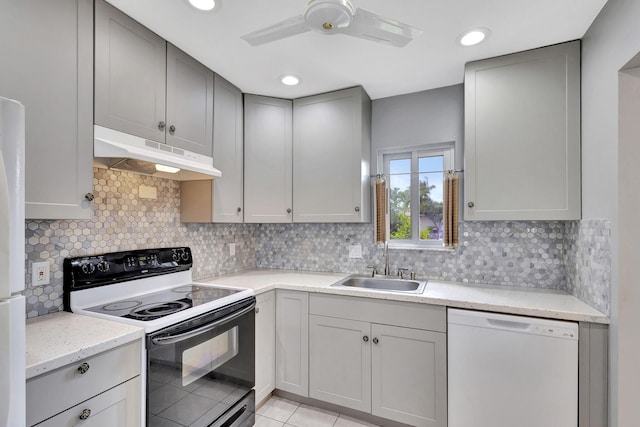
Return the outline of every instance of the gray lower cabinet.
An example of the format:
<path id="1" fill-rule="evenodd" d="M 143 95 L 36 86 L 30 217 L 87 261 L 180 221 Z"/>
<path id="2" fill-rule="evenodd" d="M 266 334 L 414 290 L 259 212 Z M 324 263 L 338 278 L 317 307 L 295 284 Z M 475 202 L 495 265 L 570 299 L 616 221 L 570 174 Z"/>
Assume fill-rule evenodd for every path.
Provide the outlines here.
<path id="1" fill-rule="evenodd" d="M 95 18 L 95 124 L 211 157 L 213 144 L 213 72 L 197 61 L 134 20 L 102 0 L 97 0 Z"/>
<path id="2" fill-rule="evenodd" d="M 256 301 L 255 318 L 256 326 L 255 333 L 256 337 L 255 346 L 255 357 L 256 361 L 255 370 L 255 390 L 256 394 L 255 398 L 257 405 L 268 397 L 275 388 L 275 343 L 276 339 L 275 324 L 275 308 L 276 304 L 275 297 L 275 291 L 270 291 L 256 296 Z"/>
<path id="3" fill-rule="evenodd" d="M 361 298 L 319 294 L 312 294 L 309 299 L 309 397 L 372 414 L 379 417 L 419 427 L 447 427 L 446 327 L 444 307 Z"/>
<path id="4" fill-rule="evenodd" d="M 465 201 L 464 214 L 466 220 L 573 220 L 581 218 L 580 149 L 580 42 L 576 41 L 519 53 L 468 63 L 465 70 Z"/>
<path id="5" fill-rule="evenodd" d="M 244 156 L 245 172 L 245 223 L 292 223 L 292 193 L 293 189 L 292 174 L 292 101 L 253 95 L 245 95 L 244 100 L 245 128 L 245 152 Z"/>
<path id="6" fill-rule="evenodd" d="M 0 96 L 16 99 L 26 106 L 26 151 L 25 160 L 26 202 L 26 217 L 34 219 L 89 219 L 93 212 L 92 203 L 84 197 L 93 190 L 92 158 L 93 154 L 93 0 L 52 0 L 47 2 L 15 1 L 3 2 L 0 17 L 0 55 L 2 62 L 0 69 Z"/>
<path id="7" fill-rule="evenodd" d="M 162 143 L 165 141 L 166 115 L 166 72 L 167 64 L 165 40 L 104 1 L 96 0 L 95 23 L 95 123 L 99 125 Z"/>
<path id="8" fill-rule="evenodd" d="M 307 292 L 283 290 L 278 289 L 276 293 L 276 388 L 285 391 L 305 397 L 309 396 L 309 350 L 308 333 L 309 311 L 309 296 Z"/>
<path id="9" fill-rule="evenodd" d="M 447 423 L 446 416 L 447 411 L 446 392 L 447 381 L 446 372 L 446 333 L 377 324 L 373 324 L 371 333 L 372 341 L 372 414 L 377 416 L 402 422 L 415 426 L 446 427 Z"/>

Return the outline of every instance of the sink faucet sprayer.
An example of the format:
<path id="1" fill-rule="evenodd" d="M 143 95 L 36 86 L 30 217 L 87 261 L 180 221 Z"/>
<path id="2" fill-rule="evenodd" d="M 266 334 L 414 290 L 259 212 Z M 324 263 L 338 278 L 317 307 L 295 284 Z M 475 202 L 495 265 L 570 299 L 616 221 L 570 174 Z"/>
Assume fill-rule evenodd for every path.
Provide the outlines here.
<path id="1" fill-rule="evenodd" d="M 388 240 L 385 240 L 384 245 L 384 252 L 383 252 L 385 264 L 384 265 L 384 275 L 386 276 L 390 275 L 389 257 L 388 250 Z"/>

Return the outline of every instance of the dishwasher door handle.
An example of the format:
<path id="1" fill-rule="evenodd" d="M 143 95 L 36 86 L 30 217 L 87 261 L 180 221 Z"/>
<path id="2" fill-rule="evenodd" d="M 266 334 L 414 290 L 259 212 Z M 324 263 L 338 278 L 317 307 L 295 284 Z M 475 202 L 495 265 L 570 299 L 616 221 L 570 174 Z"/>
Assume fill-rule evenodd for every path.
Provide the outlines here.
<path id="1" fill-rule="evenodd" d="M 510 321 L 504 320 L 487 318 L 487 322 L 488 326 L 495 327 L 511 329 L 520 330 L 526 330 L 532 327 L 530 323 Z"/>

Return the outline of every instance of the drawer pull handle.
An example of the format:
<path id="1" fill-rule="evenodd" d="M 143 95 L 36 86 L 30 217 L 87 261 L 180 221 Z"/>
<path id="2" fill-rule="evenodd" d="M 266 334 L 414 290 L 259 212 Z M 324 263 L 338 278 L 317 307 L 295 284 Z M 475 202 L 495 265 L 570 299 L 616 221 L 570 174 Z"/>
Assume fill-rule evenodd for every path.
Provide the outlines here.
<path id="1" fill-rule="evenodd" d="M 87 363 L 83 363 L 77 368 L 77 372 L 80 374 L 84 374 L 90 369 L 90 365 Z"/>
<path id="2" fill-rule="evenodd" d="M 380 343 L 379 342 L 379 339 L 376 337 L 373 338 L 373 343 L 376 344 Z"/>
<path id="3" fill-rule="evenodd" d="M 81 420 L 85 420 L 88 419 L 91 415 L 91 410 L 89 409 L 84 409 L 79 416 L 80 421 Z"/>
<path id="4" fill-rule="evenodd" d="M 364 342 L 368 342 L 369 341 L 369 337 L 365 335 L 364 337 L 363 335 L 363 340 Z"/>

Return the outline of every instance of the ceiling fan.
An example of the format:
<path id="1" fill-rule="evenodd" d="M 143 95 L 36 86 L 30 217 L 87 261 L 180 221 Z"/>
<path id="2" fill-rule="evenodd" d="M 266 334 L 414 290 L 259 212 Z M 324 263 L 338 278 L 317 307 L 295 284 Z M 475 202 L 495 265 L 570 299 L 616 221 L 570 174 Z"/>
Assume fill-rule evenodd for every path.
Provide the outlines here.
<path id="1" fill-rule="evenodd" d="M 354 8 L 349 0 L 309 0 L 302 15 L 288 19 L 260 30 L 245 35 L 240 37 L 253 46 L 257 46 L 303 33 L 312 30 L 326 35 L 343 34 L 398 47 L 403 47 L 413 39 L 422 34 L 422 30 L 396 20 L 379 15 L 360 8 Z"/>

